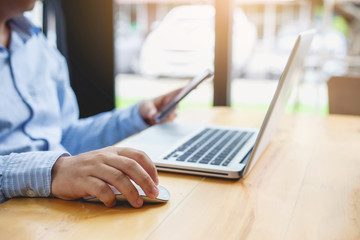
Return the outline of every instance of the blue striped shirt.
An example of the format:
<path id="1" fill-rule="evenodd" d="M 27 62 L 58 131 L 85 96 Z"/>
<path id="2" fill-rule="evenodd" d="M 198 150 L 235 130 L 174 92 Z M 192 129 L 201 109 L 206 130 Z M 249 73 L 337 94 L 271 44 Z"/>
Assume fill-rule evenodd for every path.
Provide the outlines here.
<path id="1" fill-rule="evenodd" d="M 16 197 L 48 197 L 51 191 L 51 169 L 56 160 L 64 154 L 76 154 L 108 146 L 147 127 L 140 115 L 138 109 L 138 104 L 123 110 L 115 110 L 79 120 L 79 111 L 75 96 L 70 86 L 67 64 L 63 56 L 53 47 L 49 44 L 39 29 L 34 27 L 25 17 L 21 16 L 9 22 L 11 30 L 11 40 L 9 49 L 0 46 L 0 204 L 8 199 Z"/>

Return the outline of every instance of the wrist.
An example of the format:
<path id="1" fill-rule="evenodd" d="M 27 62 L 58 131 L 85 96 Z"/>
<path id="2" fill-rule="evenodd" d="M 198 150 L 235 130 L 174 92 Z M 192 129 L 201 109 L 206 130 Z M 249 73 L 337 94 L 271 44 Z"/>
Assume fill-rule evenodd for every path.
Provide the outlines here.
<path id="1" fill-rule="evenodd" d="M 56 183 L 58 182 L 57 179 L 58 179 L 57 177 L 61 168 L 66 160 L 66 158 L 68 158 L 71 156 L 68 154 L 63 154 L 56 160 L 52 167 L 51 174 L 51 183 L 50 196 L 53 197 L 57 197 L 56 191 L 57 187 L 58 184 Z M 61 183 L 60 184 L 61 186 Z"/>

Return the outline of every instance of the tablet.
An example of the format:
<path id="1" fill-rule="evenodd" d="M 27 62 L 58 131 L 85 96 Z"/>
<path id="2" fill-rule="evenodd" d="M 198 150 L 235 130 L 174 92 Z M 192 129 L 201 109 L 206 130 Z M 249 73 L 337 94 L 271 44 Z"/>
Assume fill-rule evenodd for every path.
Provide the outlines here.
<path id="1" fill-rule="evenodd" d="M 207 69 L 201 74 L 192 79 L 189 83 L 189 84 L 184 87 L 180 93 L 176 95 L 173 99 L 162 107 L 159 111 L 155 117 L 155 122 L 159 122 L 163 120 L 176 106 L 181 100 L 185 97 L 202 82 L 208 78 L 213 76 L 213 72 L 211 70 Z"/>

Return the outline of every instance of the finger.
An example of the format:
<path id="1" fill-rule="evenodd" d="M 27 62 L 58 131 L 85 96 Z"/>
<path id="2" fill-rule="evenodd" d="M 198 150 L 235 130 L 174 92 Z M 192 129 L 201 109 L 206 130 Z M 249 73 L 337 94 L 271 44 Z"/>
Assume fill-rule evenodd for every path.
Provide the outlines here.
<path id="1" fill-rule="evenodd" d="M 111 166 L 105 164 L 101 166 L 100 166 L 95 173 L 93 173 L 94 176 L 108 183 L 113 186 L 118 190 L 126 197 L 128 201 L 133 207 L 138 208 L 142 206 L 143 204 L 143 200 L 139 195 L 138 191 L 131 182 L 127 175 L 128 174 L 126 174 L 120 170 Z"/>
<path id="2" fill-rule="evenodd" d="M 172 121 L 177 117 L 177 113 L 175 112 L 173 113 L 171 113 L 165 118 L 159 122 L 158 123 L 158 124 L 166 122 Z"/>
<path id="3" fill-rule="evenodd" d="M 123 182 L 124 180 L 129 181 L 129 179 L 125 176 L 128 176 L 141 187 L 148 197 L 155 198 L 159 195 L 159 191 L 154 182 L 148 173 L 141 167 L 139 163 L 132 159 L 121 156 L 118 160 L 112 163 L 111 167 L 116 168 L 116 171 L 109 171 L 105 174 L 100 172 L 102 170 L 97 170 L 97 174 L 102 174 L 102 177 L 107 181 L 112 184 L 119 182 Z M 108 173 L 112 172 L 112 174 Z"/>
<path id="4" fill-rule="evenodd" d="M 105 206 L 109 207 L 113 207 L 116 203 L 116 201 L 114 193 L 108 185 L 103 181 L 99 179 L 93 177 L 89 177 L 87 183 L 86 181 L 86 186 L 84 186 L 88 195 L 97 197 L 101 202 L 103 202 Z"/>
<path id="5" fill-rule="evenodd" d="M 166 121 L 173 121 L 177 116 L 177 114 L 175 110 L 174 112 L 173 112 L 170 114 L 169 115 L 166 119 Z"/>
<path id="6" fill-rule="evenodd" d="M 154 123 L 153 119 L 154 119 L 156 114 L 158 111 L 156 106 L 155 105 L 154 100 L 144 100 L 146 101 L 142 101 L 139 106 L 139 112 L 144 121 L 149 125 L 154 125 Z"/>
<path id="7" fill-rule="evenodd" d="M 118 155 L 127 157 L 128 158 L 135 160 L 150 176 L 156 185 L 160 184 L 159 183 L 158 175 L 157 170 L 154 164 L 148 156 L 142 151 L 130 148 L 120 148 L 118 147 L 114 149 L 116 150 Z"/>
<path id="8" fill-rule="evenodd" d="M 154 99 L 154 103 L 158 110 L 162 105 L 163 105 L 167 103 L 172 99 L 178 94 L 182 91 L 183 88 L 179 88 L 177 89 L 172 91 L 166 94 L 161 96 Z"/>
<path id="9" fill-rule="evenodd" d="M 179 88 L 169 93 L 153 99 L 151 100 L 147 100 L 142 102 L 139 109 L 141 115 L 147 124 L 152 125 L 156 124 L 155 117 L 159 112 L 162 107 L 173 99 L 182 89 L 183 88 Z"/>
<path id="10" fill-rule="evenodd" d="M 153 105 L 150 111 L 149 109 L 148 119 L 150 122 L 154 122 L 156 114 L 157 114 L 158 111 Z"/>
<path id="11" fill-rule="evenodd" d="M 177 110 L 178 106 L 177 106 L 167 115 L 169 116 L 165 116 L 167 117 L 162 121 L 160 122 L 165 122 L 174 120 L 177 116 Z"/>
<path id="12" fill-rule="evenodd" d="M 123 148 L 111 147 L 112 152 L 117 150 L 118 155 L 109 156 L 105 159 L 104 159 L 103 163 L 107 165 L 117 169 L 127 175 L 139 185 L 150 198 L 155 198 L 158 194 L 158 190 L 156 186 L 158 183 L 157 171 L 154 165 L 144 152 L 129 148 Z M 108 175 L 110 173 L 105 173 L 100 171 L 101 167 L 97 167 L 99 168 L 94 168 L 91 174 L 97 176 L 104 179 L 110 183 L 112 183 L 117 180 L 110 180 L 104 176 Z M 149 175 L 150 171 L 153 176 Z"/>
<path id="13" fill-rule="evenodd" d="M 146 111 L 146 118 L 152 120 L 150 119 L 154 119 L 154 117 L 156 114 L 158 110 L 157 109 L 153 102 L 149 100 L 150 101 L 145 101 L 144 104 L 144 108 Z"/>
<path id="14" fill-rule="evenodd" d="M 128 201 L 133 207 L 138 208 L 142 206 L 143 205 L 143 201 L 138 192 L 126 174 L 120 170 L 111 166 L 105 164 L 98 167 L 98 168 L 92 175 L 112 185 L 117 189 L 126 197 Z"/>
<path id="15" fill-rule="evenodd" d="M 152 109 L 150 111 L 149 109 L 148 117 L 145 122 L 149 125 L 151 126 L 156 124 L 156 122 L 155 118 L 158 113 L 158 111 L 154 105 L 152 105 Z"/>

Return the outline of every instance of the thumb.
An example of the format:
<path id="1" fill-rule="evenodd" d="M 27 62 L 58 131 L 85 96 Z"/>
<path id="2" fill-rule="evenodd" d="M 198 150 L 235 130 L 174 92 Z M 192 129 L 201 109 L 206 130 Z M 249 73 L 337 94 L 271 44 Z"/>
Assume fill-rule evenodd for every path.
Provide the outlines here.
<path id="1" fill-rule="evenodd" d="M 148 119 L 153 120 L 157 112 L 157 110 L 153 104 L 150 108 L 148 113 L 147 116 Z"/>

